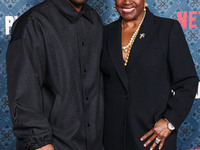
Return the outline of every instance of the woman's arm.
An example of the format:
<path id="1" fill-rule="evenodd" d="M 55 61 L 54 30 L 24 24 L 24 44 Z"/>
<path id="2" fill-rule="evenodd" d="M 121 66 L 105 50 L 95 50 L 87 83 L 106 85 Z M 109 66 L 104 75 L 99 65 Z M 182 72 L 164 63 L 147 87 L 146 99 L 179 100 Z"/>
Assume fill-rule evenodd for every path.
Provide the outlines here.
<path id="1" fill-rule="evenodd" d="M 173 25 L 172 26 L 169 38 L 168 58 L 168 62 L 171 75 L 171 87 L 175 93 L 168 101 L 168 105 L 163 117 L 167 118 L 176 128 L 177 129 L 179 128 L 181 124 L 187 116 L 192 106 L 197 91 L 199 79 L 198 78 L 192 58 L 183 32 L 181 27 L 178 21 L 174 21 Z"/>
<path id="2" fill-rule="evenodd" d="M 150 137 L 144 144 L 145 147 L 154 141 L 153 146 L 152 144 L 151 149 L 154 149 L 160 140 L 159 150 L 163 147 L 165 140 L 172 132 L 168 127 L 168 121 L 174 126 L 176 130 L 177 130 L 188 114 L 192 106 L 196 94 L 199 81 L 191 55 L 181 27 L 178 21 L 174 21 L 171 28 L 169 37 L 168 58 L 168 64 L 170 73 L 171 83 L 171 88 L 175 93 L 168 101 L 167 108 L 164 114 L 163 113 L 163 118 L 167 118 L 167 122 L 165 119 L 160 119 L 150 131 L 143 136 L 142 135 L 141 141 L 145 140 L 146 138 Z M 157 142 L 157 144 L 155 140 L 157 137 Z"/>

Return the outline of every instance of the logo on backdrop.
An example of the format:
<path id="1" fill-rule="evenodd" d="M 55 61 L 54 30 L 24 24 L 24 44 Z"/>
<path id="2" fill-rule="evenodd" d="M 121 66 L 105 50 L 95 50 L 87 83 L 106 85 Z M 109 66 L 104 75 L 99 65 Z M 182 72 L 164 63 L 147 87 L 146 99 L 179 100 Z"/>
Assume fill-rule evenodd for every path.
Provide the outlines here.
<path id="1" fill-rule="evenodd" d="M 183 29 L 190 28 L 197 28 L 197 24 L 195 24 L 196 20 L 196 16 L 199 15 L 200 15 L 200 11 L 185 11 L 184 10 L 183 15 L 181 11 L 178 11 L 177 19 L 182 25 Z M 189 25 L 187 24 L 188 22 L 189 24 Z"/>
<path id="2" fill-rule="evenodd" d="M 10 30 L 14 22 L 18 17 L 19 16 L 6 16 L 5 19 L 5 23 L 6 35 L 9 35 L 10 34 Z"/>
<path id="3" fill-rule="evenodd" d="M 198 90 L 195 98 L 198 99 L 200 99 L 200 81 L 198 85 Z"/>
<path id="4" fill-rule="evenodd" d="M 196 16 L 199 15 L 200 15 L 200 11 L 184 11 L 183 14 L 180 10 L 179 12 L 178 10 L 177 19 L 180 23 L 182 25 L 183 29 L 190 28 L 197 28 L 197 24 L 195 23 L 196 21 Z M 6 35 L 9 35 L 10 34 L 10 30 L 14 22 L 18 17 L 19 16 L 6 16 L 5 19 L 5 25 L 6 31 Z"/>

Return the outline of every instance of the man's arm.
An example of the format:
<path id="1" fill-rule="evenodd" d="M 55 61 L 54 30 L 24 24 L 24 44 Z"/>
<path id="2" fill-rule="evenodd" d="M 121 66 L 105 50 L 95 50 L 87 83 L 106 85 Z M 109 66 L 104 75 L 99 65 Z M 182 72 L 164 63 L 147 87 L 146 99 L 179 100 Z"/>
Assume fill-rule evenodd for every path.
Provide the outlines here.
<path id="1" fill-rule="evenodd" d="M 42 91 L 43 81 L 45 77 L 45 58 L 45 52 L 44 47 L 42 43 L 42 35 L 39 29 L 39 24 L 31 19 L 30 18 L 23 29 L 17 24 L 18 28 L 15 29 L 12 37 L 15 37 L 11 41 L 8 48 L 7 55 L 7 78 L 8 94 L 9 106 L 13 123 L 13 129 L 14 133 L 17 138 L 23 139 L 24 147 L 27 147 L 32 150 L 42 147 L 48 144 L 51 144 L 52 140 L 51 126 L 50 125 L 47 118 L 46 119 L 43 113 L 43 106 Z"/>

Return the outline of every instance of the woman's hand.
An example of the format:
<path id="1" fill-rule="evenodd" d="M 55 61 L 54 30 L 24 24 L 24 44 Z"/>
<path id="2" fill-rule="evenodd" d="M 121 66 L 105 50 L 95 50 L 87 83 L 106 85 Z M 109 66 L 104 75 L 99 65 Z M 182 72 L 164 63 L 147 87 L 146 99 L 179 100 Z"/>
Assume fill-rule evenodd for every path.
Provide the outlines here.
<path id="1" fill-rule="evenodd" d="M 168 129 L 168 124 L 166 120 L 164 119 L 160 119 L 149 132 L 148 132 L 143 136 L 141 137 L 141 141 L 143 141 L 149 137 L 149 139 L 145 142 L 144 147 L 148 146 L 152 141 L 154 141 L 150 149 L 151 150 L 153 150 L 156 146 L 157 145 L 155 141 L 156 138 L 160 139 L 160 143 L 159 148 L 160 149 L 163 147 L 165 140 L 171 133 L 172 131 Z"/>
<path id="2" fill-rule="evenodd" d="M 51 144 L 49 144 L 43 147 L 38 149 L 39 150 L 54 150 L 53 145 Z"/>

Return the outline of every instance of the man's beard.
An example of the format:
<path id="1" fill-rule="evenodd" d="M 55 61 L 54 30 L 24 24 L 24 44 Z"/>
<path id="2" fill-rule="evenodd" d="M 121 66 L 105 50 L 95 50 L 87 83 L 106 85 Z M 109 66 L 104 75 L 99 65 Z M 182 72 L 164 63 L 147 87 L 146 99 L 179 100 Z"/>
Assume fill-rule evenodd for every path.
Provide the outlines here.
<path id="1" fill-rule="evenodd" d="M 86 3 L 87 0 L 69 0 L 72 4 L 76 6 L 80 6 Z"/>

